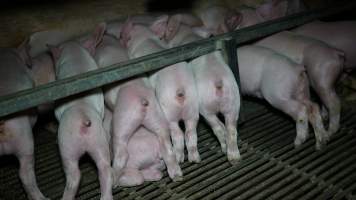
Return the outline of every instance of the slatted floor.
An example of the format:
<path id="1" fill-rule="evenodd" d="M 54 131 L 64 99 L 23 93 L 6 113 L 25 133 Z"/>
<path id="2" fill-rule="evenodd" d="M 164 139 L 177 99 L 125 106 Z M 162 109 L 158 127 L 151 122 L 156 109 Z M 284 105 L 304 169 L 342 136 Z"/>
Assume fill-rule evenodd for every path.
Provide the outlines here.
<path id="1" fill-rule="evenodd" d="M 136 199 L 140 200 L 157 199 L 184 199 L 188 200 L 199 199 L 292 199 L 356 199 L 356 139 L 355 135 L 356 121 L 356 110 L 349 108 L 344 109 L 342 116 L 342 125 L 340 130 L 332 139 L 328 146 L 320 151 L 315 151 L 313 135 L 299 148 L 295 149 L 293 145 L 295 134 L 294 123 L 284 115 L 269 106 L 249 101 L 244 103 L 245 123 L 240 128 L 241 141 L 239 145 L 243 159 L 237 166 L 230 166 L 225 155 L 221 153 L 219 144 L 207 126 L 203 122 L 199 126 L 199 149 L 202 159 L 200 164 L 185 163 L 181 165 L 184 173 L 184 181 L 175 183 L 170 180 L 166 174 L 160 182 L 146 183 L 141 186 L 129 188 L 118 188 L 113 191 L 114 199 Z M 43 193 L 52 199 L 59 199 L 63 192 L 65 181 L 56 142 L 56 135 L 39 127 L 36 131 L 36 173 L 39 186 Z M 18 166 L 16 159 L 11 156 L 2 156 L 0 163 L 0 199 L 13 199 L 20 200 L 26 198 L 17 174 Z M 77 195 L 77 199 L 99 199 L 99 186 L 95 166 L 91 160 L 86 157 L 81 160 L 80 165 L 82 176 L 80 188 Z"/>

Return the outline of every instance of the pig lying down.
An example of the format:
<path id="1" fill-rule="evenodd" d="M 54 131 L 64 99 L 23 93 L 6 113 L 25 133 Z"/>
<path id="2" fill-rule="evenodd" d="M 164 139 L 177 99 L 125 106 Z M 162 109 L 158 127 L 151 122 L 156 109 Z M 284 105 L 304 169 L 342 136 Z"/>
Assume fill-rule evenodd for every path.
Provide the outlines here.
<path id="1" fill-rule="evenodd" d="M 21 112 L 9 115 L 0 119 L 0 155 L 9 154 L 15 154 L 19 161 L 20 167 L 19 172 L 19 176 L 29 198 L 35 200 L 45 200 L 49 199 L 42 194 L 37 185 L 35 176 L 34 165 L 34 144 L 32 132 L 32 128 L 36 120 L 35 110 L 26 110 Z M 34 85 L 29 75 L 26 71 L 26 64 L 29 58 L 26 52 L 25 46 L 21 45 L 18 49 L 0 49 L 0 72 L 1 76 L 0 81 L 0 95 L 5 95 L 22 90 L 32 88 Z"/>
<path id="2" fill-rule="evenodd" d="M 270 48 L 288 57 L 299 64 L 303 64 L 306 68 L 310 84 L 316 92 L 329 114 L 329 130 L 330 134 L 336 133 L 339 128 L 341 107 L 341 103 L 335 89 L 335 84 L 344 67 L 344 52 L 333 48 L 322 42 L 309 38 L 297 35 L 291 32 L 284 31 L 265 38 L 257 42 L 256 44 Z"/>
<path id="3" fill-rule="evenodd" d="M 92 91 L 74 96 L 68 98 L 60 101 L 58 106 L 55 110 L 55 115 L 59 122 L 58 137 L 59 148 L 66 177 L 66 185 L 62 199 L 74 199 L 77 190 L 79 185 L 80 177 L 80 172 L 78 164 L 79 159 L 84 153 L 88 153 L 96 163 L 98 169 L 102 200 L 108 200 L 112 199 L 112 176 L 110 164 L 110 159 L 109 142 L 102 124 L 104 115 L 104 98 L 100 88 Z M 64 43 L 57 47 L 49 47 L 54 58 L 56 69 L 56 75 L 58 79 L 61 79 L 92 70 L 97 69 L 96 61 L 91 57 L 95 52 L 95 48 L 101 40 L 106 25 L 102 24 L 97 27 L 93 36 L 83 42 L 82 46 L 77 42 L 73 41 Z"/>
<path id="4" fill-rule="evenodd" d="M 119 178 L 117 182 L 118 186 L 135 186 L 140 185 L 144 183 L 144 181 L 157 181 L 161 179 L 163 175 L 161 171 L 165 169 L 165 165 L 162 159 L 160 151 L 160 147 L 158 137 L 153 133 L 141 126 L 130 138 L 128 144 L 128 151 L 129 157 L 126 166 L 123 170 L 122 174 Z M 112 134 L 111 130 L 112 124 L 112 112 L 105 108 L 104 127 L 108 134 Z M 110 138 L 111 136 L 107 137 Z"/>
<path id="5" fill-rule="evenodd" d="M 308 81 L 304 66 L 294 63 L 293 61 L 270 49 L 258 46 L 244 46 L 237 49 L 239 68 L 241 80 L 241 89 L 243 94 L 249 95 L 264 99 L 273 106 L 292 117 L 296 122 L 296 129 L 297 135 L 294 141 L 294 145 L 297 147 L 303 143 L 308 137 L 308 122 L 310 122 L 313 126 L 316 139 L 316 148 L 320 149 L 321 145 L 325 143 L 326 132 L 323 127 L 321 121 L 321 117 L 317 105 L 310 101 Z"/>
<path id="6" fill-rule="evenodd" d="M 267 21 L 283 17 L 292 14 L 300 12 L 305 10 L 304 4 L 299 0 L 269 0 L 255 8 L 251 8 L 247 7 L 237 10 L 220 6 L 211 6 L 201 10 L 197 13 L 199 17 L 202 21 L 205 29 L 211 33 L 211 34 L 216 35 L 224 33 L 238 29 L 250 26 Z"/>
<path id="7" fill-rule="evenodd" d="M 217 51 L 197 58 L 190 62 L 190 66 L 193 72 L 197 89 L 199 104 L 199 112 L 207 121 L 212 128 L 220 143 L 223 152 L 227 152 L 228 160 L 233 164 L 239 161 L 241 156 L 237 144 L 237 132 L 236 128 L 240 106 L 240 96 L 238 86 L 231 70 L 222 57 L 221 52 Z M 170 47 L 174 47 L 202 39 L 202 38 L 193 31 L 191 27 L 187 26 L 183 18 L 172 16 L 170 19 L 164 32 L 165 37 Z M 217 114 L 220 113 L 225 117 L 225 125 L 218 119 Z"/>

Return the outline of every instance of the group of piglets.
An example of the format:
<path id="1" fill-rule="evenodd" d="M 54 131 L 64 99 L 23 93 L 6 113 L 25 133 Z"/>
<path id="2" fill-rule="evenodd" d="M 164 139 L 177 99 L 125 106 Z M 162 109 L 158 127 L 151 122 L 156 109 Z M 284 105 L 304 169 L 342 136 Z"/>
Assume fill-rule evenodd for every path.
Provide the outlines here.
<path id="1" fill-rule="evenodd" d="M 309 121 L 313 128 L 316 140 L 316 148 L 320 149 L 339 128 L 341 107 L 340 100 L 335 91 L 335 84 L 341 73 L 349 71 L 356 65 L 356 21 L 330 22 L 314 21 L 290 31 L 284 31 L 259 40 L 253 44 L 239 47 L 237 51 L 241 85 L 238 85 L 220 50 L 193 59 L 168 66 L 158 71 L 117 82 L 86 92 L 75 95 L 31 109 L 2 118 L 0 122 L 0 154 L 14 154 L 20 159 L 20 177 L 29 198 L 36 200 L 47 200 L 37 187 L 34 171 L 34 148 L 32 130 L 37 114 L 53 110 L 59 123 L 58 132 L 58 143 L 66 179 L 63 199 L 74 199 L 80 182 L 80 173 L 78 162 L 81 156 L 87 152 L 95 162 L 98 170 L 102 200 L 113 199 L 112 188 L 119 186 L 135 186 L 147 181 L 156 181 L 162 178 L 162 171 L 167 169 L 169 177 L 174 181 L 182 181 L 183 175 L 179 163 L 185 162 L 184 151 L 185 145 L 188 153 L 188 161 L 197 163 L 201 161 L 197 144 L 197 126 L 200 114 L 211 127 L 230 163 L 237 164 L 241 158 L 237 142 L 237 124 L 240 107 L 240 93 L 264 99 L 274 107 L 292 117 L 296 122 L 296 137 L 293 144 L 297 147 L 307 140 L 309 133 Z M 297 0 L 270 0 L 255 9 L 234 10 L 218 6 L 211 6 L 201 10 L 197 16 L 186 13 L 171 15 L 136 15 L 129 17 L 126 21 L 120 20 L 99 24 L 93 32 L 75 39 L 61 31 L 47 31 L 35 33 L 16 49 L 0 49 L 0 70 L 2 75 L 0 87 L 0 94 L 4 95 L 50 82 L 62 79 L 199 40 L 301 11 L 306 8 Z M 320 97 L 321 107 L 310 99 L 310 85 Z M 222 115 L 224 120 L 219 119 L 218 114 Z M 324 126 L 324 120 L 328 120 L 328 124 Z M 180 125 L 181 121 L 184 125 L 184 130 Z"/>

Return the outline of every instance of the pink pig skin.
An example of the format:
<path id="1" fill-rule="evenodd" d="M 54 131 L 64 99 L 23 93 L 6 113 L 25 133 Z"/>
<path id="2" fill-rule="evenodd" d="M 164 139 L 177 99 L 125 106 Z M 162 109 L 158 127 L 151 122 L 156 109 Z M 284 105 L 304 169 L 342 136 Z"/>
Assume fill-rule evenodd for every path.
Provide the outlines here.
<path id="1" fill-rule="evenodd" d="M 237 49 L 242 93 L 264 99 L 273 106 L 292 117 L 296 122 L 296 129 L 297 135 L 294 142 L 295 146 L 297 147 L 303 143 L 308 137 L 308 119 L 313 126 L 317 143 L 316 143 L 318 150 L 325 141 L 324 139 L 326 131 L 323 128 L 318 106 L 310 101 L 309 92 L 309 86 L 304 66 L 295 63 L 286 57 L 270 49 L 263 47 L 250 45 L 248 46 L 244 46 Z"/>
<path id="2" fill-rule="evenodd" d="M 84 153 L 88 153 L 96 163 L 98 169 L 101 193 L 101 200 L 112 200 L 112 171 L 110 165 L 110 158 L 109 141 L 107 141 L 107 134 L 103 128 L 104 106 L 104 98 L 101 89 L 99 88 L 91 91 L 61 100 L 55 110 L 55 115 L 59 122 L 58 137 L 58 142 L 63 165 L 66 176 L 66 185 L 62 199 L 74 199 L 77 190 L 79 186 L 80 176 L 80 172 L 78 164 L 79 159 Z M 95 30 L 94 34 L 81 44 L 75 41 L 66 42 L 57 47 L 50 47 L 50 49 L 55 61 L 57 79 L 61 79 L 99 68 L 92 56 L 95 52 L 95 48 L 100 41 L 105 30 L 105 24 L 100 24 Z"/>
<path id="3" fill-rule="evenodd" d="M 341 106 L 340 100 L 335 90 L 335 83 L 342 71 L 344 64 L 344 53 L 341 51 L 333 48 L 322 42 L 307 37 L 299 36 L 291 32 L 284 31 L 265 38 L 257 42 L 256 44 L 270 48 L 288 57 L 297 63 L 305 66 L 306 68 L 310 84 L 316 92 L 329 113 L 329 133 L 331 134 L 335 133 L 339 129 Z"/>
<path id="4" fill-rule="evenodd" d="M 165 167 L 164 163 L 161 157 L 159 141 L 156 135 L 149 131 L 143 127 L 141 127 L 133 134 L 129 140 L 128 145 L 128 150 L 129 158 L 127 162 L 126 166 L 123 170 L 123 173 L 120 177 L 118 181 L 118 185 L 123 186 L 135 186 L 143 184 L 144 181 L 158 181 L 163 177 L 161 172 Z M 105 111 L 104 123 L 104 127 L 107 132 L 111 134 L 112 122 L 112 112 L 107 109 Z"/>
<path id="5" fill-rule="evenodd" d="M 29 198 L 35 200 L 49 200 L 40 191 L 37 185 L 34 168 L 34 144 L 32 132 L 32 128 L 36 120 L 36 116 L 31 108 L 28 110 L 9 115 L 0 119 L 0 155 L 9 154 L 14 154 L 19 160 L 20 165 L 19 176 Z M 0 95 L 7 95 L 22 90 L 32 88 L 34 84 L 26 70 L 29 57 L 26 48 L 23 43 L 18 49 L 0 49 L 0 72 L 1 76 L 0 81 Z"/>
<path id="6" fill-rule="evenodd" d="M 105 95 L 106 103 L 111 111 L 113 111 L 113 166 L 116 179 L 120 177 L 126 165 L 128 157 L 127 146 L 130 138 L 137 128 L 143 126 L 157 135 L 159 139 L 162 156 L 167 166 L 168 172 L 171 178 L 177 181 L 181 179 L 182 173 L 180 168 L 176 160 L 175 155 L 170 142 L 169 133 L 169 127 L 164 115 L 158 103 L 153 89 L 149 81 L 146 77 L 133 79 L 128 81 L 110 85 Z M 101 67 L 121 61 L 120 56 L 116 56 L 117 52 L 121 52 L 122 46 L 111 38 L 111 41 L 107 40 L 106 46 L 102 45 L 96 56 L 96 59 Z M 115 186 L 119 184 L 117 180 Z M 120 33 L 115 35 L 122 35 Z"/>
<path id="7" fill-rule="evenodd" d="M 206 8 L 199 11 L 198 15 L 203 23 L 203 27 L 213 35 L 217 35 L 221 34 L 238 29 L 250 26 L 267 21 L 279 18 L 305 10 L 304 4 L 298 0 L 269 0 L 255 8 L 244 7 L 238 10 L 233 9 L 220 6 L 211 6 Z"/>
<path id="8" fill-rule="evenodd" d="M 315 21 L 310 23 L 309 23 L 299 27 L 293 30 L 295 33 L 317 39 L 326 43 L 329 45 L 345 52 L 345 71 L 353 70 L 356 66 L 356 36 L 355 38 L 356 32 L 356 21 L 343 21 L 329 22 Z"/>
<path id="9" fill-rule="evenodd" d="M 191 162 L 200 162 L 200 158 L 197 146 L 197 136 L 196 129 L 199 118 L 199 105 L 197 99 L 197 93 L 193 74 L 187 62 L 182 62 L 167 67 L 157 72 L 150 76 L 151 83 L 154 88 L 159 104 L 169 123 L 173 145 L 176 152 L 177 159 L 180 163 L 184 161 L 184 139 L 188 150 L 188 160 Z M 162 16 L 149 26 L 135 25 L 131 22 L 128 22 L 123 30 L 123 38 L 122 40 L 128 47 L 129 56 L 133 58 L 156 52 L 161 51 L 167 48 L 167 44 L 158 39 L 165 36 L 164 31 L 168 21 L 168 16 Z M 178 18 L 183 18 L 190 21 L 186 23 L 195 23 L 193 18 L 186 14 L 180 14 Z M 179 125 L 179 121 L 183 121 L 185 124 L 186 130 L 184 134 Z M 130 38 L 129 40 L 125 41 L 125 38 Z"/>
<path id="10" fill-rule="evenodd" d="M 199 102 L 199 112 L 207 121 L 212 128 L 220 143 L 223 152 L 227 152 L 228 160 L 232 163 L 237 163 L 241 158 L 237 144 L 237 133 L 236 126 L 238 118 L 240 106 L 240 96 L 237 84 L 231 70 L 224 60 L 222 56 L 221 52 L 217 51 L 197 58 L 190 62 L 190 66 L 193 72 L 196 84 Z M 169 47 L 174 47 L 198 40 L 203 39 L 195 33 L 192 28 L 188 26 L 177 18 L 171 17 L 165 30 L 166 40 L 167 38 Z M 216 115 L 216 114 L 221 113 L 225 116 L 225 125 L 220 121 Z"/>

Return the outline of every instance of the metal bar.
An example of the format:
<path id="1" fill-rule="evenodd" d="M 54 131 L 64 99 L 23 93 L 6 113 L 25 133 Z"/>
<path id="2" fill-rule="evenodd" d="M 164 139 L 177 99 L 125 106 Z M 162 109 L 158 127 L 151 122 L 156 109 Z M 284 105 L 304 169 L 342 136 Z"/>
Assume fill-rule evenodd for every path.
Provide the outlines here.
<path id="1" fill-rule="evenodd" d="M 215 45 L 217 41 L 232 37 L 236 40 L 236 44 L 241 44 L 273 33 L 300 25 L 318 18 L 341 12 L 356 7 L 356 1 L 349 4 L 332 8 L 327 10 L 320 10 L 305 12 L 249 27 L 236 31 L 211 38 L 195 42 L 182 46 L 174 48 L 128 61 L 129 62 L 115 64 L 106 68 L 96 70 L 57 81 L 31 89 L 26 90 L 14 93 L 0 98 L 0 117 L 19 111 L 45 103 L 92 89 L 117 81 L 125 79 L 151 71 L 159 69 L 169 65 L 209 53 L 218 49 Z"/>

